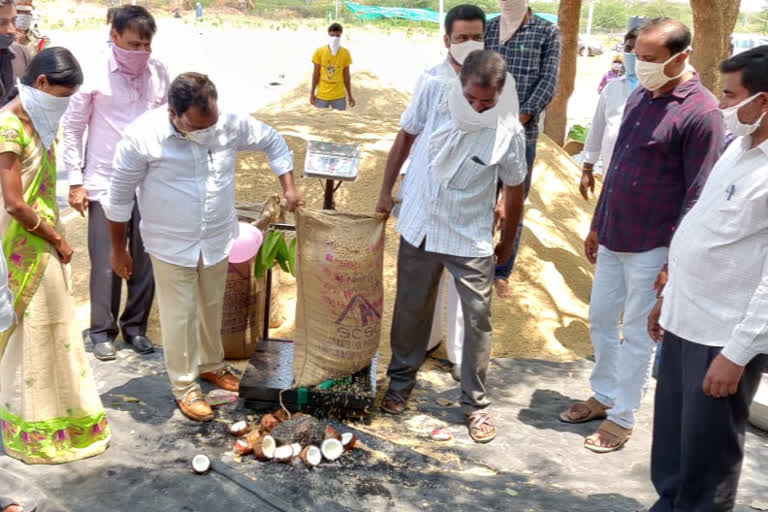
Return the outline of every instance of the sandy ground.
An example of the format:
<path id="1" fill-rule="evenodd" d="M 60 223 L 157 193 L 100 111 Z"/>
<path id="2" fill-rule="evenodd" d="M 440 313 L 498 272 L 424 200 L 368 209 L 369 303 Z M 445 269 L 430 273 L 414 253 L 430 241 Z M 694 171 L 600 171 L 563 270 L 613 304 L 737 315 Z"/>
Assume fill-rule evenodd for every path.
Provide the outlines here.
<path id="1" fill-rule="evenodd" d="M 318 181 L 301 178 L 306 140 L 311 139 L 360 144 L 362 158 L 358 181 L 344 184 L 337 193 L 337 208 L 347 211 L 372 212 L 388 150 L 398 127 L 397 120 L 409 101 L 410 91 L 419 72 L 442 58 L 442 48 L 428 34 L 408 34 L 356 27 L 345 32 L 345 43 L 353 53 L 353 89 L 359 106 L 344 113 L 319 111 L 308 105 L 309 58 L 314 48 L 323 43 L 324 35 L 311 27 L 295 30 L 253 26 L 246 28 L 188 24 L 181 20 L 161 17 L 153 55 L 168 65 L 172 75 L 189 69 L 208 73 L 217 82 L 223 107 L 252 112 L 259 119 L 279 129 L 294 151 L 297 181 L 311 208 L 322 206 L 322 188 Z M 573 187 L 579 170 L 562 154 L 545 144 L 539 152 L 518 268 L 512 276 L 513 299 L 494 301 L 494 356 L 570 359 L 583 357 L 591 353 L 585 321 L 592 270 L 581 255 L 581 240 L 587 228 L 591 205 L 582 201 Z M 260 156 L 243 154 L 238 163 L 238 201 L 262 202 L 279 187 Z M 88 262 L 85 253 L 85 223 L 70 214 L 67 229 L 77 254 L 72 266 L 80 321 L 87 327 L 88 309 Z M 85 73 L 97 68 L 106 46 L 106 27 L 98 30 L 52 33 L 55 42 L 68 46 L 82 61 Z M 579 83 L 572 102 L 578 123 L 591 116 L 591 106 L 597 101 L 596 86 L 610 56 L 582 59 Z M 395 284 L 395 260 L 397 241 L 393 221 L 387 230 L 385 317 L 381 346 L 385 363 Z M 149 334 L 156 342 L 160 341 L 156 311 L 152 318 Z M 291 332 L 291 320 L 277 334 L 289 336 Z"/>

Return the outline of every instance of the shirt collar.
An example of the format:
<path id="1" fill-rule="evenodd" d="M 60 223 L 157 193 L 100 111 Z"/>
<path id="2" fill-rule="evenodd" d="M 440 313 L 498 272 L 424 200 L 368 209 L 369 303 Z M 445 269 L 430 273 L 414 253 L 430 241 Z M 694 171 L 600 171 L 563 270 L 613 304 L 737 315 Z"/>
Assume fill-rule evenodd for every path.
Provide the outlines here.
<path id="1" fill-rule="evenodd" d="M 755 148 L 753 149 L 757 150 L 761 150 L 765 155 L 766 156 L 768 156 L 768 140 L 766 140 Z M 744 142 L 743 140 L 744 148 L 745 150 L 749 150 L 749 146 L 751 142 L 751 137 L 744 137 Z"/>
<path id="2" fill-rule="evenodd" d="M 183 140 L 187 140 L 177 129 L 169 117 L 167 117 L 167 131 L 164 133 L 165 139 L 179 138 Z"/>
<path id="3" fill-rule="evenodd" d="M 644 94 L 651 98 L 656 100 L 669 97 L 674 97 L 680 99 L 685 99 L 692 94 L 698 91 L 701 84 L 701 82 L 697 73 L 690 79 L 680 84 L 671 91 L 657 98 L 652 97 L 652 92 L 645 89 Z"/>

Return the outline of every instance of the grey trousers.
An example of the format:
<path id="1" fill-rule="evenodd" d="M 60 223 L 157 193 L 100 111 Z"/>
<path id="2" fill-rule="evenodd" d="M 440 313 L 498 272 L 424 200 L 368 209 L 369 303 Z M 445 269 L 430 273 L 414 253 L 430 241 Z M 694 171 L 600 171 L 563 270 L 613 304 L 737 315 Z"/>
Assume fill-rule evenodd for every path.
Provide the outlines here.
<path id="1" fill-rule="evenodd" d="M 491 314 L 490 309 L 494 264 L 494 257 L 474 258 L 460 257 L 430 252 L 413 246 L 401 238 L 397 266 L 398 275 L 396 297 L 391 333 L 391 345 L 392 357 L 387 373 L 390 380 L 388 395 L 403 400 L 407 399 L 416 382 L 416 375 L 425 358 L 431 330 L 439 283 L 444 267 L 454 278 L 464 315 L 465 328 L 461 372 L 461 408 L 465 415 L 486 408 L 492 403 L 487 397 L 485 384 L 491 346 Z"/>
<path id="2" fill-rule="evenodd" d="M 726 398 L 714 399 L 703 394 L 702 384 L 711 363 L 722 348 L 702 345 L 685 340 L 667 331 L 663 341 L 656 392 L 651 460 L 651 478 L 660 498 L 651 508 L 651 512 L 729 512 L 734 509 L 744 453 L 745 434 L 750 407 L 764 371 L 768 368 L 768 355 L 758 355 L 746 366 L 736 393 Z"/>
<path id="3" fill-rule="evenodd" d="M 91 317 L 89 335 L 92 341 L 96 343 L 115 340 L 120 329 L 124 335 L 135 336 L 142 336 L 146 334 L 147 323 L 154 297 L 155 287 L 150 257 L 145 251 L 139 229 L 140 217 L 138 207 L 134 206 L 132 217 L 127 226 L 128 249 L 133 260 L 133 273 L 127 284 L 127 300 L 121 317 L 120 312 L 122 281 L 111 269 L 110 260 L 111 243 L 108 228 L 108 220 L 100 203 L 91 201 L 88 212 L 88 247 L 91 266 L 90 285 Z"/>

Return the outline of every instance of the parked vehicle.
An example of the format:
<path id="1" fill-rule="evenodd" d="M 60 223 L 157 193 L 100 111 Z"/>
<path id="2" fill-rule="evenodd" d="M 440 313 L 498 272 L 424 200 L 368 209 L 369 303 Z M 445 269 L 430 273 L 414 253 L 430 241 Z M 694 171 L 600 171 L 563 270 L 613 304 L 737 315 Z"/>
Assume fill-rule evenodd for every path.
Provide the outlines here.
<path id="1" fill-rule="evenodd" d="M 585 35 L 579 35 L 578 44 L 578 54 L 581 56 L 597 56 L 603 54 L 604 50 L 602 44 L 598 41 Z"/>
<path id="2" fill-rule="evenodd" d="M 758 46 L 764 45 L 768 44 L 768 39 L 762 36 L 753 34 L 740 34 L 734 33 L 731 37 L 731 55 L 733 56 Z"/>

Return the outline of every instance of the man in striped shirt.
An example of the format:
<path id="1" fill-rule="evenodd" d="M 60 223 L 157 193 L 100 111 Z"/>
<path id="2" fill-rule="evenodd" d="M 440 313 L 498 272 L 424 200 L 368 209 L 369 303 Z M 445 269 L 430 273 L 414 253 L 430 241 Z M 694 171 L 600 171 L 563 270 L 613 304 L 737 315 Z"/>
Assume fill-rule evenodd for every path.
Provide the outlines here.
<path id="1" fill-rule="evenodd" d="M 506 223 L 514 229 L 522 215 L 525 168 L 523 129 L 516 117 L 517 107 L 513 88 L 504 86 L 513 82 L 500 55 L 491 51 L 474 51 L 466 58 L 458 80 L 427 79 L 401 118 L 401 129 L 390 152 L 376 211 L 388 215 L 393 208 L 392 188 L 417 136 L 425 139 L 413 152 L 397 227 L 402 237 L 398 257 L 398 283 L 391 337 L 392 358 L 388 371 L 390 385 L 382 408 L 393 415 L 402 413 L 416 380 L 416 374 L 425 358 L 440 277 L 446 268 L 454 278 L 465 318 L 464 348 L 461 381 L 461 409 L 467 417 L 471 437 L 478 442 L 490 442 L 495 436 L 495 429 L 490 421 L 485 384 L 491 344 L 490 301 L 495 259 L 503 261 L 511 255 L 514 240 L 508 236 L 494 249 L 492 236 L 493 208 L 498 179 L 503 182 L 506 194 Z"/>

